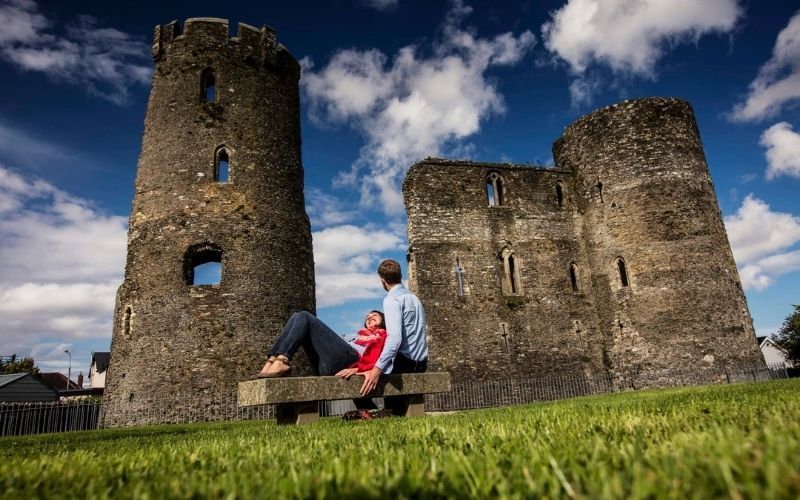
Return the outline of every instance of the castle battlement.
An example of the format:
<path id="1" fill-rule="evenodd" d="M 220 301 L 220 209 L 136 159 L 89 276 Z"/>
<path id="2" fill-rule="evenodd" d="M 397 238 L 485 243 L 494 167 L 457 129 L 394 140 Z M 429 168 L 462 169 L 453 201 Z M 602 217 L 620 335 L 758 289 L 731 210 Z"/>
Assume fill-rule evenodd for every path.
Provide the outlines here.
<path id="1" fill-rule="evenodd" d="M 226 19 L 206 17 L 187 18 L 181 27 L 177 20 L 155 27 L 152 48 L 152 56 L 157 63 L 174 43 L 190 44 L 199 49 L 204 50 L 236 45 L 243 57 L 261 66 L 277 66 L 290 65 L 299 69 L 299 65 L 293 55 L 282 45 L 277 43 L 276 30 L 268 25 L 263 25 L 259 28 L 239 21 L 236 36 L 230 36 L 230 22 Z"/>

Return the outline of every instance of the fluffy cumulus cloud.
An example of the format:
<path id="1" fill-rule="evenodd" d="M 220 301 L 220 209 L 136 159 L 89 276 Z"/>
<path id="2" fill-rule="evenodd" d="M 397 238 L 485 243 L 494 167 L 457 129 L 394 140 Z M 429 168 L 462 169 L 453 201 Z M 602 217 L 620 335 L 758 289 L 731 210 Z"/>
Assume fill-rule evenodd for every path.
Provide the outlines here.
<path id="1" fill-rule="evenodd" d="M 779 176 L 784 175 L 800 178 L 800 134 L 794 131 L 789 123 L 785 122 L 780 122 L 767 129 L 761 136 L 761 145 L 767 148 L 766 155 L 768 166 L 766 174 L 767 179 L 771 180 Z"/>
<path id="2" fill-rule="evenodd" d="M 751 194 L 747 196 L 735 214 L 728 216 L 724 219 L 731 245 L 740 273 L 743 285 L 746 289 L 762 290 L 773 284 L 776 277 L 800 270 L 800 249 L 795 248 L 800 240 L 800 217 L 787 213 L 772 211 L 769 205 Z"/>
<path id="3" fill-rule="evenodd" d="M 0 251 L 0 322 L 3 326 L 3 347 L 6 352 L 33 353 L 38 364 L 46 368 L 54 363 L 46 355 L 53 351 L 58 367 L 64 361 L 63 349 L 80 340 L 111 338 L 111 322 L 116 290 L 121 281 L 126 247 L 126 218 L 104 214 L 85 200 L 69 195 L 43 180 L 26 178 L 0 165 Z"/>
<path id="4" fill-rule="evenodd" d="M 90 94 L 106 99 L 116 104 L 128 103 L 131 86 L 146 85 L 150 80 L 149 46 L 146 42 L 119 30 L 100 26 L 97 20 L 89 16 L 80 16 L 67 25 L 61 34 L 52 33 L 55 23 L 42 14 L 34 0 L 0 0 L 0 57 L 22 70 L 43 73 L 57 81 L 84 86 Z"/>
<path id="5" fill-rule="evenodd" d="M 596 76 L 592 75 L 592 66 L 606 66 L 616 74 L 655 78 L 657 64 L 668 48 L 683 42 L 695 42 L 704 35 L 710 33 L 727 33 L 733 30 L 743 11 L 736 0 L 569 0 L 565 5 L 551 14 L 551 19 L 542 26 L 543 43 L 553 55 L 568 65 L 575 78 L 570 87 L 574 104 L 589 101 L 597 86 Z"/>
<path id="6" fill-rule="evenodd" d="M 400 228 L 369 226 L 362 227 L 346 224 L 323 229 L 313 233 L 318 308 L 338 305 L 354 300 L 379 297 L 383 292 L 376 274 L 377 265 L 385 253 L 401 250 L 406 246 Z"/>
<path id="7" fill-rule="evenodd" d="M 463 141 L 480 129 L 481 121 L 504 110 L 503 98 L 486 73 L 493 67 L 518 64 L 536 43 L 533 34 L 527 31 L 520 34 L 504 33 L 491 38 L 482 38 L 460 26 L 462 19 L 472 9 L 457 0 L 452 5 L 442 31 L 443 36 L 435 42 L 428 56 L 418 47 L 406 46 L 391 58 L 377 49 L 363 50 L 350 49 L 337 52 L 324 67 L 316 69 L 311 61 L 304 60 L 303 89 L 310 105 L 310 113 L 315 120 L 336 124 L 350 124 L 367 138 L 358 160 L 350 171 L 338 176 L 338 185 L 357 186 L 361 191 L 362 203 L 379 206 L 388 213 L 400 213 L 403 207 L 399 186 L 401 178 L 412 163 L 426 157 L 463 148 Z"/>
<path id="8" fill-rule="evenodd" d="M 787 26 L 779 33 L 770 59 L 761 67 L 755 80 L 750 84 L 749 91 L 744 101 L 735 106 L 730 116 L 734 121 L 757 121 L 777 115 L 785 105 L 796 102 L 800 97 L 800 10 L 790 20 Z"/>

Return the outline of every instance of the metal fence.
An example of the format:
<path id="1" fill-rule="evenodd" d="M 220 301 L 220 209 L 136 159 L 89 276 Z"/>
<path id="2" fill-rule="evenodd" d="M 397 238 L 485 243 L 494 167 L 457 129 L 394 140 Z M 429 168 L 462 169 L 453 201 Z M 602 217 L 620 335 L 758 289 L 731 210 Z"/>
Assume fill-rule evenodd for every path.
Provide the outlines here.
<path id="1" fill-rule="evenodd" d="M 662 371 L 615 377 L 607 373 L 593 375 L 575 374 L 530 378 L 453 382 L 451 392 L 426 395 L 426 410 L 431 411 L 447 411 L 513 405 L 640 389 L 647 387 L 672 387 L 715 383 L 720 384 L 759 381 L 788 378 L 787 368 L 782 365 L 767 366 L 762 365 L 689 372 Z M 102 421 L 101 404 L 97 399 L 44 403 L 0 403 L 0 436 L 97 429 Z M 186 393 L 163 398 L 154 398 L 144 403 L 138 400 L 134 411 L 125 412 L 136 416 L 128 423 L 132 425 L 266 419 L 274 418 L 275 410 L 273 405 L 238 408 L 235 394 L 212 397 L 203 408 L 197 408 L 198 394 Z M 355 408 L 351 400 L 320 402 L 320 415 L 325 416 L 338 416 Z"/>
<path id="2" fill-rule="evenodd" d="M 97 429 L 101 407 L 101 400 L 94 400 L 51 402 L 0 403 L 0 436 L 19 435 Z"/>

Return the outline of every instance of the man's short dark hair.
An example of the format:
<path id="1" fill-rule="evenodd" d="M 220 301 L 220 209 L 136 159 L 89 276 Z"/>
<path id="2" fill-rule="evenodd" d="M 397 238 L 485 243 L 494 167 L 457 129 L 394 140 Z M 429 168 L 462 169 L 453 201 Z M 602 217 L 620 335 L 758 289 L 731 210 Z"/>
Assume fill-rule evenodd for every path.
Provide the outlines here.
<path id="1" fill-rule="evenodd" d="M 402 274 L 400 264 L 394 260 L 383 260 L 378 267 L 378 275 L 385 280 L 387 284 L 392 285 L 401 283 L 402 279 Z"/>

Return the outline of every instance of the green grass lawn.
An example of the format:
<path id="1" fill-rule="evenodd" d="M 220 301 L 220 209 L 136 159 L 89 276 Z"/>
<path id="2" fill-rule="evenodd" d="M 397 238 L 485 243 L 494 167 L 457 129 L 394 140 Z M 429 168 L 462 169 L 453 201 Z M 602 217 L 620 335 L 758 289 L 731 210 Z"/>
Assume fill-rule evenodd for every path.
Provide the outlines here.
<path id="1" fill-rule="evenodd" d="M 215 497 L 274 498 L 291 497 L 439 497 L 464 496 L 618 498 L 799 498 L 800 488 L 800 379 L 771 382 L 614 394 L 517 407 L 469 411 L 458 414 L 349 423 L 333 418 L 308 426 L 278 427 L 272 421 L 235 422 L 94 431 L 0 439 L 0 482 L 3 498 L 62 497 Z"/>

